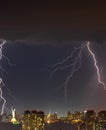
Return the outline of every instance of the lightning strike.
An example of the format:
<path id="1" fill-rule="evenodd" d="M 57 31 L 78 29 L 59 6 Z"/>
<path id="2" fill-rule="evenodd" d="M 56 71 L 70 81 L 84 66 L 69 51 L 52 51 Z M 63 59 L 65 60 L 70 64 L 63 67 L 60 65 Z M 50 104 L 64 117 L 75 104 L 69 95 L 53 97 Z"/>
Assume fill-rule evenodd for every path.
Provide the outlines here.
<path id="1" fill-rule="evenodd" d="M 97 75 L 98 83 L 104 87 L 104 90 L 106 90 L 106 88 L 105 84 L 101 79 L 100 70 L 97 64 L 97 61 L 95 55 L 91 49 L 90 46 L 90 42 L 87 42 L 87 46 L 88 50 L 92 57 L 94 62 L 94 65 L 96 69 Z"/>
<path id="2" fill-rule="evenodd" d="M 96 68 L 97 76 L 97 78 L 98 84 L 103 86 L 106 91 L 106 88 L 105 83 L 101 80 L 101 76 L 99 66 L 98 68 L 97 61 L 95 55 L 91 49 L 90 46 L 90 42 L 86 42 L 82 43 L 79 47 L 74 48 L 74 50 L 70 53 L 72 54 L 66 57 L 66 58 L 61 61 L 63 62 L 59 62 L 53 65 L 52 67 L 52 71 L 51 75 L 52 75 L 57 71 L 69 68 L 71 69 L 66 78 L 64 87 L 65 91 L 64 90 L 65 94 L 64 92 L 65 97 L 67 97 L 67 88 L 70 80 L 73 76 L 75 72 L 76 72 L 80 69 L 82 61 L 82 53 L 85 48 L 87 48 L 89 54 L 92 56 L 93 60 L 94 67 Z M 65 65 L 65 63 L 67 64 L 69 60 L 72 60 L 72 63 L 67 65 Z M 74 58 L 74 62 L 73 60 Z"/>
<path id="3" fill-rule="evenodd" d="M 3 103 L 2 102 L 1 111 L 1 115 L 3 115 L 6 103 L 6 100 L 3 96 L 2 86 L 4 85 L 2 78 L 0 78 L 0 98 Z M 4 45 L 6 42 L 6 40 L 3 40 L 0 44 L 0 60 L 1 60 L 3 56 L 2 53 L 2 49 Z"/>

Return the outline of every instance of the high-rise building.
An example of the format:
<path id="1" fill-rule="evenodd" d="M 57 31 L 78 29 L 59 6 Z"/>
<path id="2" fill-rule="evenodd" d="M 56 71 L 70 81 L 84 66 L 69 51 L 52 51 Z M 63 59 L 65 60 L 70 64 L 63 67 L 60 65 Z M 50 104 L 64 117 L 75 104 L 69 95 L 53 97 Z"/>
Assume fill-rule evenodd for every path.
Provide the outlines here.
<path id="1" fill-rule="evenodd" d="M 39 130 L 43 130 L 44 126 L 44 112 L 42 111 L 38 111 L 34 110 L 32 111 L 26 110 L 28 111 L 24 111 L 22 119 L 23 129 L 24 130 L 31 129 L 29 130 L 35 129 Z"/>
<path id="2" fill-rule="evenodd" d="M 104 121 L 105 120 L 106 122 L 106 110 L 101 110 L 103 111 L 98 112 L 98 116 L 99 120 Z"/>

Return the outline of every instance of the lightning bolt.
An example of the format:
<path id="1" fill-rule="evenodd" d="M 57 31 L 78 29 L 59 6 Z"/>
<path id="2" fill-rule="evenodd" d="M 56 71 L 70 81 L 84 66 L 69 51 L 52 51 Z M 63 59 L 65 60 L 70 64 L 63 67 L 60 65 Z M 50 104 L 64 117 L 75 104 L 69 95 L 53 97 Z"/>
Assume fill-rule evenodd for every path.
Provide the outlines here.
<path id="1" fill-rule="evenodd" d="M 74 74 L 75 72 L 79 70 L 82 62 L 81 63 L 82 59 L 82 52 L 86 45 L 84 43 L 78 48 L 74 49 L 74 50 L 71 54 L 71 56 L 75 56 L 72 54 L 76 53 L 76 50 L 79 50 L 75 58 L 74 57 L 74 62 L 70 65 L 72 65 L 71 72 L 69 73 L 67 78 L 65 82 L 65 97 L 67 97 L 67 90 L 68 84 L 70 80 Z"/>
<path id="2" fill-rule="evenodd" d="M 82 61 L 82 53 L 85 48 L 87 48 L 88 52 L 92 57 L 94 66 L 96 69 L 97 74 L 97 78 L 98 84 L 102 85 L 106 91 L 106 87 L 105 84 L 101 79 L 100 69 L 99 68 L 97 64 L 97 60 L 95 55 L 91 49 L 90 46 L 90 42 L 88 41 L 86 42 L 85 42 L 79 45 L 81 46 L 74 48 L 74 50 L 70 53 L 72 54 L 68 56 L 60 62 L 59 62 L 55 64 L 51 67 L 52 70 L 51 75 L 52 75 L 57 71 L 68 68 L 72 69 L 71 70 L 68 74 L 68 76 L 66 78 L 64 87 L 65 89 L 65 97 L 67 97 L 67 88 L 70 80 L 73 76 L 75 72 L 76 72 L 80 69 Z M 67 64 L 70 59 L 72 62 L 71 64 L 65 65 L 66 64 Z"/>
<path id="3" fill-rule="evenodd" d="M 2 86 L 4 85 L 2 78 L 0 78 L 0 95 L 1 101 L 3 101 L 1 108 L 1 115 L 3 115 L 6 103 L 6 100 L 3 96 Z M 6 40 L 1 40 L 0 47 L 0 60 L 1 60 L 3 56 L 2 53 L 2 49 L 4 45 L 6 42 Z"/>
<path id="4" fill-rule="evenodd" d="M 97 61 L 95 55 L 91 49 L 90 46 L 90 42 L 87 42 L 87 47 L 89 52 L 93 59 L 94 65 L 96 69 L 97 75 L 98 84 L 102 85 L 104 88 L 105 91 L 106 89 L 105 83 L 101 80 L 101 76 L 99 66 L 98 68 Z"/>

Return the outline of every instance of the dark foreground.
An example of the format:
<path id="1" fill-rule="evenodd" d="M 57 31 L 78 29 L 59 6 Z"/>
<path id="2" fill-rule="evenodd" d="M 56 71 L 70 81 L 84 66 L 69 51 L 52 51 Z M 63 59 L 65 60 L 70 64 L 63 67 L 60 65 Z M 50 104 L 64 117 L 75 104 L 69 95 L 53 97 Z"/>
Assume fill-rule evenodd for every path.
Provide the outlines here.
<path id="1" fill-rule="evenodd" d="M 75 125 L 68 123 L 70 124 L 59 122 L 58 123 L 48 124 L 45 125 L 45 130 L 78 130 L 78 129 Z"/>
<path id="2" fill-rule="evenodd" d="M 14 125 L 11 123 L 5 123 L 1 122 L 0 125 L 0 130 L 22 130 L 22 126 L 20 124 L 16 125 Z"/>

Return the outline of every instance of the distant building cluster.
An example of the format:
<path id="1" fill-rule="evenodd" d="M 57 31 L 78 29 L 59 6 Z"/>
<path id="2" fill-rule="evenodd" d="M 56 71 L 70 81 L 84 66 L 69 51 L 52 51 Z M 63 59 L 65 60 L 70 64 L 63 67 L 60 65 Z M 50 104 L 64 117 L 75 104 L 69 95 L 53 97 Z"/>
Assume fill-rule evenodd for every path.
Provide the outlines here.
<path id="1" fill-rule="evenodd" d="M 67 116 L 58 118 L 58 114 L 57 113 L 51 114 L 45 114 L 43 111 L 31 110 L 32 111 L 28 110 L 24 111 L 22 115 L 17 115 L 15 109 L 12 109 L 12 113 L 8 115 L 6 113 L 1 116 L 0 117 L 0 128 L 2 128 L 2 130 L 65 130 L 69 129 L 76 130 L 106 130 L 106 110 L 99 111 L 97 114 L 94 110 L 87 110 L 82 112 L 76 111 L 73 113 L 69 112 L 68 111 Z"/>
<path id="2" fill-rule="evenodd" d="M 76 111 L 73 113 L 68 112 L 67 117 L 62 117 L 60 118 L 63 122 L 68 123 L 70 123 L 76 125 L 78 128 L 78 130 L 83 130 L 81 129 L 88 130 L 106 130 L 106 110 L 103 110 L 97 113 L 93 110 L 89 110 L 81 112 Z"/>
<path id="3" fill-rule="evenodd" d="M 77 130 L 106 130 L 106 110 L 103 110 L 97 113 L 93 110 L 87 110 L 82 112 L 76 111 L 74 113 L 68 112 L 66 117 L 62 117 L 58 118 L 57 115 L 53 114 L 55 115 L 51 115 L 47 116 L 47 117 L 45 121 L 45 123 L 51 124 L 59 122 L 57 123 L 60 123 L 61 122 L 68 125 L 69 124 L 74 124 L 72 125 L 76 126 Z M 75 128 L 72 129 L 75 130 Z"/>
<path id="4" fill-rule="evenodd" d="M 58 122 L 58 117 L 57 113 L 52 114 L 48 113 L 50 114 L 45 115 L 45 123 L 49 123 L 47 124 Z"/>

